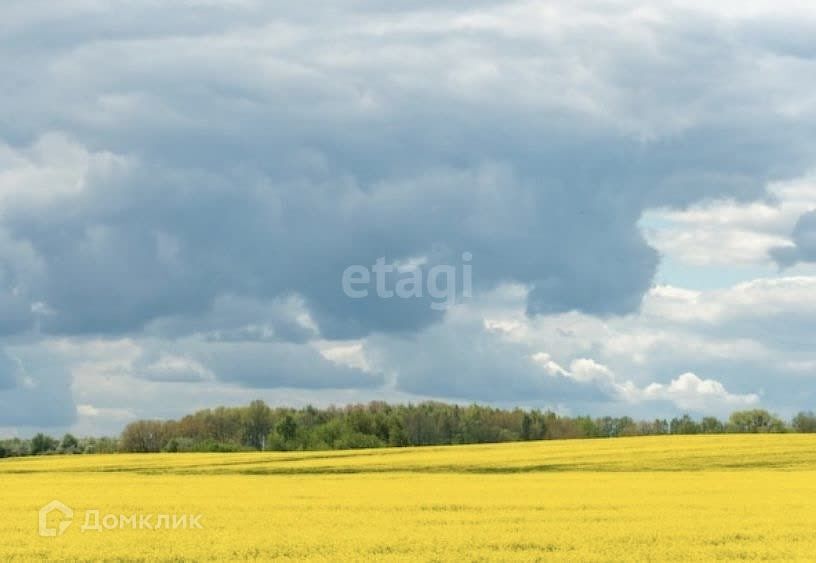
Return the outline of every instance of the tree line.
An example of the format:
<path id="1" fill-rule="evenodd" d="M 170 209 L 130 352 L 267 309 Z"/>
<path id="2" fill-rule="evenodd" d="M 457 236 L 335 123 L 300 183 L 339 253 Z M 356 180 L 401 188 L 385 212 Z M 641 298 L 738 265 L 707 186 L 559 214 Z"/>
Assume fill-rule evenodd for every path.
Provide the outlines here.
<path id="1" fill-rule="evenodd" d="M 677 434 L 799 432 L 816 432 L 816 413 L 800 412 L 789 423 L 763 409 L 736 411 L 725 421 L 712 417 L 695 419 L 686 414 L 676 418 L 637 421 L 629 417 L 613 417 L 565 416 L 549 411 L 515 409 L 509 410 L 480 405 L 461 406 L 436 402 L 402 405 L 393 405 L 382 402 L 319 409 L 312 406 L 301 408 L 271 408 L 259 399 L 244 407 L 221 407 L 199 411 L 177 420 L 141 420 L 128 424 L 118 438 L 77 438 L 67 433 L 60 441 L 40 433 L 29 440 L 0 440 L 0 457 L 52 454 L 135 452 L 220 452 L 262 450 L 287 451 L 344 449 L 508 442 L 516 441 Z"/>

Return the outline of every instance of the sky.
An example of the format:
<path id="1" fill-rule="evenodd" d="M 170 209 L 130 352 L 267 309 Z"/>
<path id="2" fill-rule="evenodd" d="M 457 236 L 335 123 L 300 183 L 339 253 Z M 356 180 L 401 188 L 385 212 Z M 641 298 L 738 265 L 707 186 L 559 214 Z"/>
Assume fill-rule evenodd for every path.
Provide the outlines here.
<path id="1" fill-rule="evenodd" d="M 555 410 L 564 414 L 721 417 L 742 408 L 766 408 L 784 417 L 816 406 L 816 6 L 808 2 L 454 1 L 269 3 L 259 0 L 4 0 L 0 12 L 0 436 L 27 436 L 38 431 L 115 435 L 132 419 L 178 417 L 201 408 L 245 404 L 254 399 L 290 406 L 433 400 Z M 342 280 L 351 266 L 371 278 L 366 297 L 349 296 Z M 398 280 L 420 281 L 409 295 L 390 295 Z M 392 269 L 377 287 L 375 266 L 379 258 Z"/>

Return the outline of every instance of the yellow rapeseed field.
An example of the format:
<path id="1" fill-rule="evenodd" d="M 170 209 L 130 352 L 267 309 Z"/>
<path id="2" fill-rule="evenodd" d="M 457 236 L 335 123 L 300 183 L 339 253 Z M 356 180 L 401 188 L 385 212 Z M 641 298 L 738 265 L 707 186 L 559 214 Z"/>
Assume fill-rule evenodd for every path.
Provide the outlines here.
<path id="1" fill-rule="evenodd" d="M 288 560 L 363 561 L 367 560 L 524 561 L 597 561 L 814 560 L 816 556 L 816 435 L 728 435 L 652 437 L 354 451 L 283 453 L 122 455 L 27 458 L 0 461 L 0 560 L 25 561 L 40 559 L 97 560 Z M 70 518 L 54 511 L 44 516 L 44 523 L 54 536 L 41 537 L 37 510 L 55 499 L 73 511 Z"/>

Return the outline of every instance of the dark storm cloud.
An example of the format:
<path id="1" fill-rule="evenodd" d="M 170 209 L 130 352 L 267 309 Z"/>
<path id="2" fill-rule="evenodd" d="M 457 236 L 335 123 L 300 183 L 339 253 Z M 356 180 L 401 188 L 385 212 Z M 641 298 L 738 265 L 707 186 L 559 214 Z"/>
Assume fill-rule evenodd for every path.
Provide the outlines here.
<path id="1" fill-rule="evenodd" d="M 18 369 L 18 367 L 16 363 L 4 353 L 0 353 L 0 391 L 13 388 L 16 386 L 16 379 L 15 375 Z"/>
<path id="2" fill-rule="evenodd" d="M 792 246 L 785 246 L 772 249 L 770 253 L 780 267 L 789 267 L 799 262 L 816 262 L 816 210 L 802 214 L 798 220 L 791 235 L 792 242 Z"/>
<path id="3" fill-rule="evenodd" d="M 70 388 L 64 385 L 59 388 L 32 389 L 18 388 L 7 391 L 0 390 L 0 424 L 7 426 L 66 427 L 76 420 L 76 410 L 70 395 Z"/>
<path id="4" fill-rule="evenodd" d="M 182 315 L 171 317 L 166 317 L 151 323 L 145 331 L 160 338 L 173 338 L 180 335 L 197 334 L 204 340 L 211 342 L 273 342 L 278 341 L 303 343 L 317 336 L 316 328 L 311 323 L 304 305 L 301 300 L 290 298 L 267 300 L 239 297 L 232 295 L 223 295 L 214 300 L 208 311 L 198 315 Z"/>
<path id="5" fill-rule="evenodd" d="M 31 281 L 36 296 L 57 311 L 42 327 L 64 333 L 131 331 L 159 317 L 202 314 L 220 294 L 234 294 L 267 300 L 290 293 L 301 294 L 327 337 L 353 337 L 375 330 L 411 332 L 441 317 L 423 301 L 345 299 L 339 281 L 347 265 L 431 255 L 449 262 L 465 250 L 474 254 L 475 282 L 483 289 L 508 280 L 531 285 L 530 314 L 577 310 L 604 315 L 635 311 L 656 270 L 657 256 L 642 238 L 635 224 L 645 206 L 689 203 L 704 196 L 729 195 L 744 199 L 759 194 L 765 180 L 794 173 L 810 151 L 808 122 L 789 120 L 762 106 L 763 86 L 749 81 L 739 93 L 724 83 L 722 72 L 737 82 L 748 77 L 753 65 L 734 56 L 721 37 L 699 46 L 695 39 L 715 28 L 671 29 L 656 43 L 657 56 L 636 52 L 626 39 L 612 34 L 598 37 L 615 57 L 605 63 L 582 51 L 582 39 L 556 41 L 546 33 L 513 41 L 490 30 L 469 31 L 458 38 L 436 31 L 374 35 L 365 29 L 355 34 L 330 25 L 326 37 L 310 26 L 269 16 L 267 24 L 283 26 L 276 35 L 256 26 L 244 34 L 188 35 L 92 41 L 51 54 L 50 66 L 18 70 L 36 84 L 73 77 L 76 83 L 25 103 L 20 112 L 34 110 L 70 132 L 71 142 L 113 151 L 129 163 L 115 174 L 88 177 L 84 193 L 15 211 L 6 223 L 13 238 L 30 244 L 46 264 L 46 274 Z M 588 108 L 565 97 L 573 69 L 561 51 L 574 52 L 577 68 L 594 76 L 581 93 Z M 490 74 L 484 83 L 458 84 L 479 69 L 474 58 L 486 61 Z M 32 116 L 26 136 L 35 136 L 43 126 Z M 528 90 L 511 88 L 514 78 L 529 81 Z M 327 35 L 345 45 L 341 57 Z M 422 41 L 430 35 L 436 42 L 434 51 Z M 642 105 L 629 107 L 636 91 Z"/>
<path id="6" fill-rule="evenodd" d="M 33 354 L 26 353 L 14 358 L 4 352 L 0 353 L 0 426 L 26 426 L 57 427 L 70 425 L 76 418 L 76 409 L 71 393 L 71 381 L 64 368 L 54 356 L 41 352 Z"/>
<path id="7" fill-rule="evenodd" d="M 422 299 L 347 299 L 341 288 L 342 273 L 350 265 L 371 266 L 377 258 L 420 262 L 423 273 L 438 264 L 460 265 L 463 251 L 471 253 L 476 292 L 514 281 L 529 287 L 529 315 L 577 311 L 603 316 L 635 312 L 654 277 L 659 259 L 636 224 L 648 207 L 683 206 L 714 196 L 748 200 L 762 196 L 767 181 L 795 177 L 812 166 L 816 138 L 810 105 L 814 61 L 803 39 L 815 32 L 813 20 L 787 15 L 730 18 L 677 7 L 598 3 L 557 4 L 418 2 L 389 6 L 367 1 L 341 7 L 308 2 L 285 8 L 248 0 L 234 3 L 194 2 L 181 8 L 144 2 L 10 2 L 0 25 L 0 167 L 0 334 L 140 334 L 173 339 L 196 334 L 211 347 L 196 360 L 219 377 L 252 386 L 367 387 L 383 379 L 330 363 L 303 343 L 313 338 L 348 339 L 379 332 L 411 337 L 436 326 L 444 314 Z M 448 380 L 433 384 L 444 365 L 475 381 L 471 396 L 492 398 L 503 361 L 473 360 L 451 342 L 448 362 L 442 348 L 422 361 L 416 350 L 392 353 L 403 366 L 402 389 L 456 394 L 467 387 Z M 501 392 L 508 398 L 544 389 L 520 360 L 507 373 L 521 374 Z M 809 222 L 803 216 L 792 251 L 779 262 L 809 260 Z M 146 378 L 200 379 L 172 364 L 157 367 Z"/>
<path id="8" fill-rule="evenodd" d="M 358 369 L 337 364 L 326 359 L 313 349 L 292 344 L 275 344 L 251 342 L 243 343 L 211 343 L 199 349 L 196 356 L 205 364 L 213 369 L 221 380 L 256 388 L 294 387 L 308 389 L 332 388 L 336 389 L 351 388 L 371 388 L 381 386 L 385 380 L 381 374 L 369 374 Z"/>
<path id="9" fill-rule="evenodd" d="M 503 401 L 548 401 L 550 405 L 562 401 L 599 401 L 609 397 L 598 387 L 575 385 L 567 380 L 549 374 L 530 358 L 532 352 L 528 346 L 506 342 L 484 331 L 480 325 L 465 323 L 454 327 L 436 326 L 416 336 L 414 340 L 378 338 L 373 342 L 375 361 L 385 366 L 398 366 L 398 385 L 400 390 L 418 394 L 430 394 L 438 397 L 492 402 Z"/>

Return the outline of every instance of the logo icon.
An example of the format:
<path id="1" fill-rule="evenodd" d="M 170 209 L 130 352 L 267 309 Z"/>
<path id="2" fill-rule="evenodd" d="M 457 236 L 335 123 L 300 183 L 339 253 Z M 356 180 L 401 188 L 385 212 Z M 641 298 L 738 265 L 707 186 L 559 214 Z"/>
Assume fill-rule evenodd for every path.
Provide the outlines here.
<path id="1" fill-rule="evenodd" d="M 39 535 L 42 537 L 54 537 L 63 535 L 68 528 L 72 523 L 74 511 L 63 503 L 57 500 L 53 500 L 41 508 L 38 513 Z M 56 528 L 48 526 L 48 515 L 55 511 L 59 511 L 63 517 L 59 522 Z"/>

